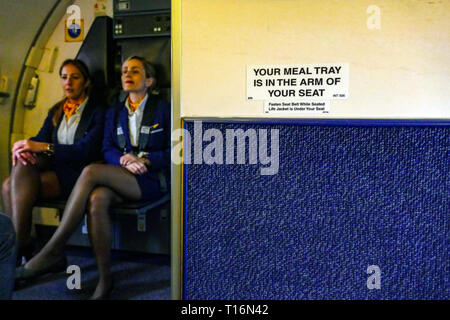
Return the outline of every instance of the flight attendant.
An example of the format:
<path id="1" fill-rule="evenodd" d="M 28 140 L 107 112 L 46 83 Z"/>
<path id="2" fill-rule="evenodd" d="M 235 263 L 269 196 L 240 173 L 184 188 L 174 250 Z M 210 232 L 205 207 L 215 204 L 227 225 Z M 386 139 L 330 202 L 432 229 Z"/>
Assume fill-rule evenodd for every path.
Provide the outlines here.
<path id="1" fill-rule="evenodd" d="M 51 199 L 65 197 L 69 195 L 77 179 L 86 165 L 102 158 L 101 149 L 104 124 L 104 109 L 97 104 L 89 95 L 91 85 L 88 67 L 81 60 L 69 59 L 63 62 L 59 70 L 62 88 L 65 95 L 64 99 L 54 105 L 50 110 L 39 133 L 33 138 L 14 143 L 12 150 L 12 166 L 11 175 L 3 182 L 2 193 L 5 211 L 11 218 L 15 229 L 18 249 L 18 264 L 22 260 L 22 256 L 29 258 L 33 250 L 33 245 L 31 237 L 32 208 L 39 199 Z"/>
<path id="2" fill-rule="evenodd" d="M 106 116 L 103 152 L 107 164 L 92 164 L 84 169 L 68 200 L 61 223 L 54 235 L 40 253 L 16 273 L 18 279 L 32 278 L 52 270 L 58 263 L 64 245 L 80 223 L 86 210 L 88 214 L 88 229 L 99 272 L 99 281 L 91 299 L 103 299 L 108 297 L 113 287 L 113 283 L 110 269 L 111 227 L 109 215 L 109 208 L 112 204 L 124 201 L 146 201 L 159 199 L 168 189 L 170 160 L 170 105 L 149 92 L 156 82 L 154 68 L 142 57 L 132 56 L 123 62 L 121 79 L 123 90 L 128 93 L 126 100 L 112 106 Z"/>

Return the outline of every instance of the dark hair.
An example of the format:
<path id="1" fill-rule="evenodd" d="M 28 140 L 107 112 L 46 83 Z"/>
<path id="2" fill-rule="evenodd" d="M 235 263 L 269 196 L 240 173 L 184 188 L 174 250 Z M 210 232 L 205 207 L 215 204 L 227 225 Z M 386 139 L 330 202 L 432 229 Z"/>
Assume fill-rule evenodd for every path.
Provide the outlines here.
<path id="1" fill-rule="evenodd" d="M 82 60 L 76 59 L 66 59 L 61 65 L 59 70 L 59 74 L 61 77 L 62 69 L 67 65 L 74 65 L 81 73 L 85 79 L 86 81 L 90 79 L 90 74 L 89 70 L 87 66 Z"/>
<path id="2" fill-rule="evenodd" d="M 83 77 L 86 82 L 91 79 L 89 70 L 86 64 L 82 60 L 76 59 L 66 59 L 61 65 L 59 69 L 59 75 L 61 76 L 63 68 L 67 65 L 73 65 L 79 70 Z M 56 103 L 48 112 L 53 112 L 53 116 L 52 121 L 54 126 L 56 126 L 61 116 L 63 111 L 63 107 L 66 100 L 66 98 Z M 90 94 L 92 84 L 88 84 L 90 85 L 86 89 L 86 95 Z"/>
<path id="3" fill-rule="evenodd" d="M 152 64 L 150 64 L 150 63 L 146 58 L 138 56 L 131 56 L 126 59 L 125 59 L 124 63 L 127 61 L 132 60 L 136 60 L 140 61 L 143 65 L 145 72 L 146 79 L 147 78 L 153 78 L 153 82 L 151 86 L 147 89 L 150 90 L 154 88 L 156 84 L 156 71 Z"/>

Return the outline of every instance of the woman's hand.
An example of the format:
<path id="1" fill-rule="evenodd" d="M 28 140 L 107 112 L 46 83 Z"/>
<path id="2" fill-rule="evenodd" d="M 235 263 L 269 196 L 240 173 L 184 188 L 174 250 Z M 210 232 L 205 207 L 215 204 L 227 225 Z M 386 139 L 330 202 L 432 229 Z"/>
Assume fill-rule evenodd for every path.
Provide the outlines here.
<path id="1" fill-rule="evenodd" d="M 141 175 L 146 173 L 147 171 L 147 166 L 142 161 L 138 159 L 137 161 L 131 163 L 124 167 L 127 169 L 127 170 L 134 174 L 138 174 Z"/>
<path id="2" fill-rule="evenodd" d="M 129 171 L 134 174 L 144 174 L 148 171 L 146 162 L 149 161 L 144 158 L 140 158 L 130 153 L 129 153 L 127 154 L 126 154 L 120 158 L 120 162 L 121 166 L 125 168 Z"/>
<path id="3" fill-rule="evenodd" d="M 23 148 L 23 147 L 26 143 L 27 140 L 22 140 L 15 142 L 12 148 L 12 154 L 14 155 L 18 149 Z"/>
<path id="4" fill-rule="evenodd" d="M 122 167 L 126 167 L 130 164 L 134 162 L 139 161 L 139 158 L 136 156 L 130 153 L 123 155 L 120 159 L 120 163 Z"/>
<path id="5" fill-rule="evenodd" d="M 20 140 L 13 145 L 12 152 L 13 154 L 17 152 L 21 153 L 27 151 L 36 153 L 43 152 L 48 150 L 48 145 L 50 144 L 43 142 L 37 142 L 29 140 Z"/>
<path id="6" fill-rule="evenodd" d="M 27 165 L 28 163 L 33 164 L 37 163 L 36 162 L 36 154 L 32 152 L 25 152 L 19 153 L 21 152 L 17 152 L 12 154 L 12 161 L 14 167 L 19 160 L 23 165 Z"/>
<path id="7" fill-rule="evenodd" d="M 23 165 L 27 165 L 27 163 L 35 164 L 36 160 L 36 152 L 42 152 L 47 150 L 48 144 L 46 143 L 36 142 L 28 140 L 21 140 L 14 143 L 12 150 L 12 160 L 14 167 L 19 160 Z"/>

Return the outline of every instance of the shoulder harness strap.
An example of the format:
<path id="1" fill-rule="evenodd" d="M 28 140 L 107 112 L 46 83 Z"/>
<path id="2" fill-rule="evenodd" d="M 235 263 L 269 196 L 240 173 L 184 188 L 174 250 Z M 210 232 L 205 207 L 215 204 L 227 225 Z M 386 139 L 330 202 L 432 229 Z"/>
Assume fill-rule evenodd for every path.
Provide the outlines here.
<path id="1" fill-rule="evenodd" d="M 144 112 L 140 130 L 139 141 L 139 151 L 145 150 L 151 131 L 155 128 L 153 128 L 152 124 L 154 120 L 157 102 L 156 97 L 150 94 L 148 98 L 149 100 L 146 106 Z"/>

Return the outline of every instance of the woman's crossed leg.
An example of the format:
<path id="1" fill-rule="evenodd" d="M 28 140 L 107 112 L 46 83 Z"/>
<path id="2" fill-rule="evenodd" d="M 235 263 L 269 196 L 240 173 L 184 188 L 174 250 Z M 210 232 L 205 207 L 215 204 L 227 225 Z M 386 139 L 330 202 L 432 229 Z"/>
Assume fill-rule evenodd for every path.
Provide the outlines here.
<path id="1" fill-rule="evenodd" d="M 85 212 L 89 208 L 94 213 L 89 215 L 91 230 L 91 238 L 93 241 L 94 253 L 96 253 L 104 248 L 109 248 L 110 244 L 105 244 L 105 242 L 110 242 L 110 224 L 102 226 L 98 221 L 104 221 L 109 207 L 112 201 L 120 201 L 124 199 L 135 201 L 140 200 L 141 196 L 140 188 L 133 174 L 126 169 L 116 165 L 100 164 L 93 164 L 86 167 L 78 179 L 67 202 L 60 224 L 52 237 L 40 252 L 25 265 L 25 269 L 38 270 L 43 270 L 56 263 L 60 260 L 63 253 L 63 248 L 67 241 L 81 222 Z M 106 265 L 109 265 L 109 256 L 104 259 L 100 262 L 106 261 Z M 96 235 L 92 238 L 93 229 Z M 88 207 L 89 199 L 92 203 Z M 97 234 L 99 233 L 105 234 L 102 236 Z M 111 192 L 105 190 L 107 189 L 111 190 Z"/>

